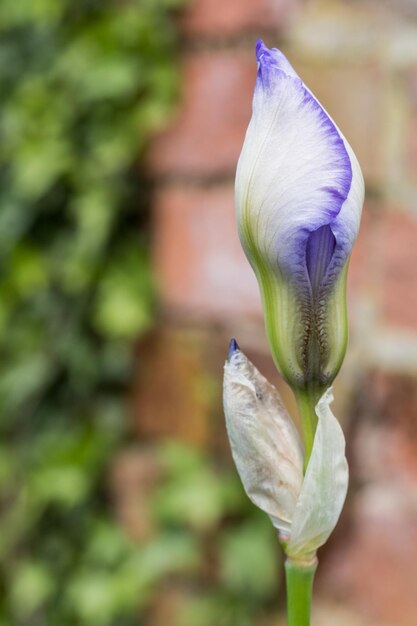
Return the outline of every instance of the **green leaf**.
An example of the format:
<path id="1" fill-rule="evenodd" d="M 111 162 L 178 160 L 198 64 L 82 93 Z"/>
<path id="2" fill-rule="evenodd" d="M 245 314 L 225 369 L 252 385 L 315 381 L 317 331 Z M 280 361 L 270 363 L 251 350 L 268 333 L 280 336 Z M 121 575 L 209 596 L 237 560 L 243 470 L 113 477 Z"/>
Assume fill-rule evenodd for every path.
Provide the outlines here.
<path id="1" fill-rule="evenodd" d="M 150 304 L 151 285 L 149 279 L 148 260 L 141 253 L 138 246 L 137 250 L 128 248 L 127 253 L 114 260 L 112 265 L 100 284 L 97 296 L 94 320 L 97 330 L 106 335 L 117 338 L 133 338 L 149 329 L 152 323 L 152 310 Z"/>
<path id="2" fill-rule="evenodd" d="M 11 600 L 12 610 L 15 616 L 19 620 L 27 620 L 46 602 L 53 592 L 54 584 L 51 574 L 41 563 L 33 561 L 27 561 L 20 564 L 13 572 L 11 591 Z"/>
<path id="3" fill-rule="evenodd" d="M 255 599 L 267 599 L 275 593 L 279 585 L 279 568 L 282 562 L 281 554 L 277 538 L 269 521 L 266 516 L 259 517 L 248 521 L 228 532 L 222 538 L 220 554 L 221 560 L 220 567 L 223 583 L 230 589 L 241 594 L 248 594 Z"/>

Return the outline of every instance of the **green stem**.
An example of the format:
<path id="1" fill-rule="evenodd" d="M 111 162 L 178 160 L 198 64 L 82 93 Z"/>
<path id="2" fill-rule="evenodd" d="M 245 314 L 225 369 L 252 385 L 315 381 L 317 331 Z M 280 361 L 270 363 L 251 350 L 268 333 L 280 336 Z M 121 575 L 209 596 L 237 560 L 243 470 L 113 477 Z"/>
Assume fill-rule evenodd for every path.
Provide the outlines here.
<path id="1" fill-rule="evenodd" d="M 300 415 L 303 435 L 305 454 L 304 469 L 306 469 L 311 455 L 317 423 L 317 416 L 315 410 L 315 406 L 325 390 L 325 389 L 315 386 L 306 389 L 295 391 L 296 398 Z"/>
<path id="2" fill-rule="evenodd" d="M 310 626 L 310 618 L 313 581 L 318 562 L 317 559 L 310 563 L 297 562 L 287 558 L 285 565 L 287 593 L 287 619 L 288 626 Z"/>

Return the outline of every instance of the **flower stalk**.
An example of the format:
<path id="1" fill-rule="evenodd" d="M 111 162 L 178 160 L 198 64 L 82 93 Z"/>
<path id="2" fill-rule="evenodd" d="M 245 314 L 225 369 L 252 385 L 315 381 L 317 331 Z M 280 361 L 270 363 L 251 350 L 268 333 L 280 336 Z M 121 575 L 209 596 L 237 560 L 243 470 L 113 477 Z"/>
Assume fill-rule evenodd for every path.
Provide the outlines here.
<path id="1" fill-rule="evenodd" d="M 306 388 L 298 389 L 294 391 L 300 416 L 302 429 L 305 455 L 304 462 L 304 471 L 306 470 L 309 462 L 313 446 L 316 429 L 318 420 L 315 408 L 319 400 L 325 391 L 326 390 L 315 384 L 309 384 Z"/>
<path id="2" fill-rule="evenodd" d="M 331 385 L 343 362 L 348 336 L 346 297 L 346 279 L 350 255 L 359 227 L 364 195 L 363 177 L 355 155 L 339 129 L 281 52 L 258 41 L 256 48 L 258 71 L 253 102 L 253 112 L 237 167 L 235 193 L 237 225 L 241 244 L 257 278 L 264 312 L 266 332 L 275 366 L 295 393 L 301 420 L 300 434 L 281 401 L 278 390 L 266 380 L 232 340 L 224 373 L 224 409 L 233 458 L 248 497 L 271 518 L 286 556 L 288 626 L 309 626 L 314 575 L 317 567 L 317 550 L 327 541 L 339 518 L 347 493 L 348 473 L 343 432 L 330 407 L 333 397 Z"/>
<path id="3" fill-rule="evenodd" d="M 310 619 L 312 598 L 313 582 L 318 563 L 317 558 L 308 564 L 287 559 L 285 563 L 285 567 L 287 594 L 287 608 L 288 626 L 310 626 Z"/>

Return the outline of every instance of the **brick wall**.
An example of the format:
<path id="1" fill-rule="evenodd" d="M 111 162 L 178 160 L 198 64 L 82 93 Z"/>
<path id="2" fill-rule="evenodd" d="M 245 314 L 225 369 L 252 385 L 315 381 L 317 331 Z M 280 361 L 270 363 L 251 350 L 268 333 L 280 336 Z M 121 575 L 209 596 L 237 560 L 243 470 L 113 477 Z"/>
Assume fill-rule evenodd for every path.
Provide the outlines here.
<path id="1" fill-rule="evenodd" d="M 148 166 L 154 181 L 153 221 L 154 258 L 164 322 L 142 349 L 135 398 L 137 432 L 141 438 L 178 434 L 200 445 L 225 448 L 220 396 L 222 364 L 227 337 L 233 332 L 268 376 L 275 377 L 267 352 L 256 281 L 238 243 L 234 219 L 233 182 L 235 167 L 249 118 L 256 68 L 253 49 L 256 38 L 262 35 L 268 44 L 280 47 L 344 132 L 358 156 L 366 179 L 367 195 L 361 232 L 352 256 L 349 279 L 351 341 L 348 356 L 337 385 L 337 410 L 347 433 L 352 477 L 348 503 L 341 525 L 324 557 L 327 563 L 318 581 L 321 597 L 345 604 L 364 619 L 391 626 L 417 625 L 417 261 L 417 12 L 413 1 L 383 1 L 195 0 L 180 19 L 183 32 L 182 99 L 171 127 L 153 141 Z M 210 378 L 210 397 L 190 393 L 192 379 Z M 278 382 L 291 407 L 291 396 L 283 384 Z M 349 623 L 364 623 L 356 616 Z"/>
<path id="2" fill-rule="evenodd" d="M 368 199 L 361 233 L 353 255 L 350 273 L 351 324 L 356 325 L 355 315 L 368 317 L 366 331 L 368 359 L 373 362 L 392 361 L 392 332 L 397 333 L 406 353 L 396 366 L 417 372 L 417 275 L 414 271 L 417 259 L 417 184 L 417 25 L 408 18 L 410 3 L 322 2 L 231 2 L 223 12 L 215 0 L 193 2 L 183 19 L 184 38 L 182 103 L 170 129 L 154 140 L 148 163 L 157 183 L 154 206 L 155 262 L 162 300 L 169 312 L 194 318 L 228 321 L 236 316 L 245 319 L 259 315 L 260 308 L 256 282 L 240 248 L 236 233 L 233 204 L 233 180 L 236 164 L 251 111 L 251 100 L 256 69 L 253 50 L 256 37 L 262 34 L 270 45 L 278 45 L 290 56 L 292 63 L 344 131 L 359 158 L 367 182 Z M 363 333 L 363 319 L 357 322 Z"/>

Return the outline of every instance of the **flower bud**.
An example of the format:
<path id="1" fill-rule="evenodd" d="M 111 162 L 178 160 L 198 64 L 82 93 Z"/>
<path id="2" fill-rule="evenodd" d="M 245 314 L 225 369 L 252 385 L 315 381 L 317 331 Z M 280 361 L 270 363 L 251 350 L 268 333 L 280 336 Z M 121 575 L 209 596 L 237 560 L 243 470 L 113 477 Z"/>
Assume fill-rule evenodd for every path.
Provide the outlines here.
<path id="1" fill-rule="evenodd" d="M 280 537 L 288 556 L 295 560 L 309 561 L 314 557 L 317 549 L 324 544 L 337 523 L 346 496 L 348 481 L 348 470 L 345 454 L 345 442 L 342 430 L 328 406 L 333 398 L 331 389 L 325 393 L 316 407 L 318 422 L 311 456 L 304 477 L 303 472 L 304 453 L 297 430 L 281 401 L 277 390 L 260 373 L 239 349 L 236 342 L 232 341 L 224 374 L 224 407 L 227 429 L 234 461 L 247 495 L 257 506 L 268 514 Z"/>
<path id="2" fill-rule="evenodd" d="M 258 73 L 253 102 L 253 114 L 247 132 L 237 168 L 235 191 L 238 228 L 241 243 L 258 279 L 263 303 L 267 333 L 275 363 L 288 382 L 294 387 L 302 389 L 312 384 L 321 389 L 329 387 L 343 360 L 347 344 L 346 279 L 348 261 L 358 230 L 364 195 L 364 186 L 360 167 L 351 148 L 333 121 L 296 73 L 282 53 L 275 49 L 268 49 L 260 40 L 257 45 Z"/>

